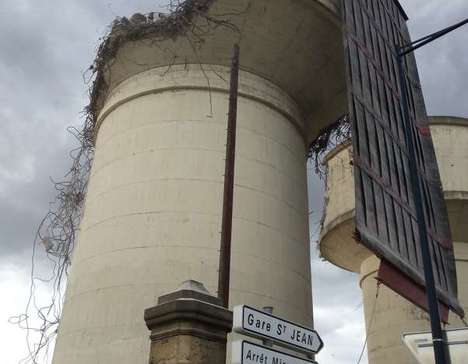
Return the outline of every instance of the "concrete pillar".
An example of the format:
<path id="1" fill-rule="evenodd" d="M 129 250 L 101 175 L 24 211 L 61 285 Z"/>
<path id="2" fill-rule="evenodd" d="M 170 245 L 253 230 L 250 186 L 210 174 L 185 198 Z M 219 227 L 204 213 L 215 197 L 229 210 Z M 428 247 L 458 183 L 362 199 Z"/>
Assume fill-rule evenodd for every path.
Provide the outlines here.
<path id="1" fill-rule="evenodd" d="M 96 149 L 79 236 L 74 254 L 53 362 L 57 364 L 141 364 L 148 360 L 147 330 L 141 316 L 144 309 L 153 305 L 161 294 L 173 290 L 185 279 L 202 281 L 211 292 L 216 293 L 217 283 L 230 66 L 233 43 L 239 43 L 241 51 L 234 204 L 231 292 L 231 304 L 248 304 L 256 307 L 273 306 L 277 314 L 310 327 L 312 319 L 306 168 L 307 147 L 318 131 L 346 111 L 342 34 L 336 0 L 284 1 L 258 0 L 216 0 L 187 2 L 185 10 L 169 16 L 117 20 L 111 33 L 100 47 L 90 108 Z"/>
<path id="2" fill-rule="evenodd" d="M 458 292 L 460 301 L 465 310 L 468 315 L 468 192 L 468 145 L 466 141 L 468 140 L 468 119 L 464 118 L 443 116 L 431 117 L 431 130 L 432 136 L 435 141 L 435 150 L 438 160 L 449 218 L 454 248 L 457 271 L 458 283 Z M 465 326 L 457 316 L 451 313 L 449 319 L 451 326 L 456 327 Z"/>
<path id="3" fill-rule="evenodd" d="M 463 307 L 467 316 L 468 314 L 468 284 L 467 280 L 468 274 L 468 241 L 463 242 L 454 242 L 458 282 L 458 293 Z M 450 312 L 449 320 L 453 328 L 454 327 L 462 327 L 466 326 L 465 322 L 462 322 L 459 317 Z"/>
<path id="4" fill-rule="evenodd" d="M 221 306 L 221 300 L 214 296 L 210 295 L 201 283 L 193 281 L 186 281 L 175 292 L 162 296 L 158 300 L 158 305 L 146 310 L 144 315 L 147 326 L 151 333 L 150 364 L 225 364 L 227 333 L 231 331 L 232 325 L 232 312 Z"/>
<path id="5" fill-rule="evenodd" d="M 362 290 L 365 317 L 368 339 L 368 358 L 370 364 L 388 364 L 392 363 L 405 364 L 417 364 L 410 352 L 402 344 L 401 336 L 403 332 L 409 332 L 425 330 L 430 328 L 427 314 L 382 284 L 378 286 L 376 278 L 378 269 L 380 262 L 377 257 L 371 256 L 362 262 L 360 276 L 360 286 Z"/>
<path id="6" fill-rule="evenodd" d="M 416 360 L 402 343 L 401 337 L 404 332 L 430 331 L 430 324 L 428 314 L 383 285 L 378 286 L 376 278 L 380 261 L 377 257 L 371 256 L 362 262 L 360 276 L 360 285 L 363 295 L 363 301 L 368 340 L 368 356 L 370 364 L 389 364 L 393 363 L 406 364 L 417 364 Z M 466 279 L 468 272 L 468 262 L 467 257 L 468 243 L 455 243 L 456 263 L 459 280 L 459 297 L 466 311 L 468 307 L 468 300 Z M 451 313 L 449 319 L 450 323 L 449 327 L 455 328 L 465 326 L 459 317 Z"/>
<path id="7" fill-rule="evenodd" d="M 228 84 L 220 78 L 229 79 L 229 68 L 210 66 L 203 72 L 197 64 L 154 69 L 134 76 L 120 84 L 109 98 L 101 113 L 95 158 L 89 184 L 84 216 L 67 289 L 66 302 L 54 359 L 56 363 L 98 363 L 107 360 L 116 363 L 140 362 L 147 357 L 146 332 L 140 313 L 163 293 L 174 289 L 181 281 L 192 279 L 205 282 L 210 292 L 216 292 L 221 219 L 228 93 Z M 231 294 L 231 305 L 243 303 L 258 307 L 273 306 L 278 314 L 307 325 L 312 323 L 306 168 L 306 144 L 302 134 L 303 122 L 295 102 L 280 89 L 265 79 L 246 72 L 241 72 L 237 133 L 238 137 L 234 205 Z M 109 329 L 117 324 L 120 328 L 109 335 Z"/>

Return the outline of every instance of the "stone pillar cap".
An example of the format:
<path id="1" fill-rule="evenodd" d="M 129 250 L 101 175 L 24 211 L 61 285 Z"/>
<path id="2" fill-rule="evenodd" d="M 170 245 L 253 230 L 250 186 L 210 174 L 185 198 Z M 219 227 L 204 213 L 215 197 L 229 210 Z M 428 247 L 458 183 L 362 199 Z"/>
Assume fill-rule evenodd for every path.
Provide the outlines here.
<path id="1" fill-rule="evenodd" d="M 231 331 L 233 314 L 227 308 L 223 307 L 219 298 L 212 295 L 205 288 L 202 283 L 191 280 L 185 282 L 175 291 L 159 297 L 157 305 L 151 308 L 145 310 L 144 318 L 147 326 L 152 332 L 151 337 L 153 341 L 165 337 L 177 335 L 184 335 L 201 337 L 205 339 L 220 341 L 226 341 L 226 333 Z"/>
<path id="2" fill-rule="evenodd" d="M 222 306 L 222 302 L 220 298 L 212 295 L 205 287 L 203 283 L 193 280 L 187 280 L 182 283 L 176 290 L 167 294 L 163 295 L 158 298 L 158 305 L 173 301 L 183 299 L 192 299 L 197 300 L 219 306 Z"/>

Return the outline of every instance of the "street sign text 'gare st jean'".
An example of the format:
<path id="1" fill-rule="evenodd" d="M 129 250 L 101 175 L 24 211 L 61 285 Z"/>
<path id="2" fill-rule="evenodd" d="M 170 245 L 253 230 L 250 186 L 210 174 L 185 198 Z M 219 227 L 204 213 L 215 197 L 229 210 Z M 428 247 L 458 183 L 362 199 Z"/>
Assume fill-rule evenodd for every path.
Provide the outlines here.
<path id="1" fill-rule="evenodd" d="M 309 355 L 315 354 L 319 352 L 323 346 L 323 343 L 316 331 L 288 321 L 272 315 L 247 306 L 243 305 L 234 308 L 234 318 L 233 329 L 235 332 L 259 339 L 270 340 L 279 345 L 299 353 Z M 266 347 L 254 344 L 247 341 L 233 342 L 233 363 L 244 364 L 254 363 L 261 364 L 294 364 L 315 363 L 315 362 L 292 355 L 280 352 L 275 350 L 270 347 Z"/>

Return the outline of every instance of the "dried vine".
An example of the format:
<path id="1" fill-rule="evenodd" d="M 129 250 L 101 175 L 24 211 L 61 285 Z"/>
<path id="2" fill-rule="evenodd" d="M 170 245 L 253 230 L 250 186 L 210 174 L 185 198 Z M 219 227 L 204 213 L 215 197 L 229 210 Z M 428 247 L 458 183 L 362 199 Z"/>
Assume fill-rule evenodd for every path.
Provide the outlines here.
<path id="1" fill-rule="evenodd" d="M 323 181 L 326 187 L 327 182 L 326 181 L 328 174 L 328 168 L 324 160 L 327 154 L 335 148 L 350 141 L 352 136 L 352 126 L 349 119 L 349 115 L 345 114 L 333 123 L 321 130 L 316 138 L 309 146 L 309 157 L 313 163 L 315 172 Z M 317 229 L 312 233 L 318 236 L 319 232 L 323 229 L 323 225 L 326 217 L 326 207 L 328 203 L 327 195 L 325 194 L 321 211 L 319 212 L 320 218 L 319 220 L 312 224 Z M 319 241 L 317 239 L 316 243 L 316 247 L 321 257 Z"/>
<path id="2" fill-rule="evenodd" d="M 313 162 L 315 171 L 322 179 L 326 177 L 327 171 L 326 167 L 324 164 L 324 158 L 327 153 L 339 145 L 351 140 L 352 126 L 349 119 L 349 115 L 345 114 L 336 121 L 320 131 L 318 137 L 309 145 L 309 157 Z"/>
<path id="3" fill-rule="evenodd" d="M 62 181 L 52 181 L 56 191 L 56 197 L 49 210 L 39 225 L 34 240 L 31 261 L 30 286 L 29 297 L 24 313 L 18 316 L 10 318 L 10 322 L 16 324 L 26 331 L 27 357 L 20 361 L 20 363 L 38 363 L 41 354 L 47 355 L 50 343 L 54 340 L 61 315 L 65 284 L 79 223 L 81 219 L 82 209 L 92 162 L 93 152 L 93 146 L 88 141 L 84 133 L 74 128 L 68 129 L 79 143 L 79 147 L 70 152 L 72 166 Z M 53 267 L 49 275 L 45 277 L 38 273 L 36 267 L 40 252 L 36 249 L 42 244 L 47 258 Z M 38 303 L 36 297 L 36 290 L 38 282 L 51 290 L 50 300 L 45 306 Z M 38 321 L 38 326 L 34 323 Z"/>
<path id="4" fill-rule="evenodd" d="M 232 16 L 238 16 L 244 12 L 236 13 L 209 15 L 208 11 L 215 0 L 171 0 L 168 6 L 169 14 L 156 13 L 142 14 L 138 13 L 129 18 L 123 17 L 115 19 L 111 26 L 110 32 L 103 38 L 95 60 L 89 69 L 91 77 L 94 81 L 90 91 L 90 103 L 85 110 L 89 118 L 90 129 L 89 140 L 92 141 L 98 112 L 102 106 L 102 102 L 109 89 L 109 85 L 106 79 L 106 74 L 116 57 L 119 49 L 127 42 L 138 41 L 149 39 L 154 43 L 181 37 L 186 37 L 194 53 L 196 59 L 198 59 L 197 48 L 204 43 L 204 37 L 220 27 L 224 27 L 240 34 L 240 29 L 230 20 Z M 201 62 L 199 63 L 204 73 Z"/>

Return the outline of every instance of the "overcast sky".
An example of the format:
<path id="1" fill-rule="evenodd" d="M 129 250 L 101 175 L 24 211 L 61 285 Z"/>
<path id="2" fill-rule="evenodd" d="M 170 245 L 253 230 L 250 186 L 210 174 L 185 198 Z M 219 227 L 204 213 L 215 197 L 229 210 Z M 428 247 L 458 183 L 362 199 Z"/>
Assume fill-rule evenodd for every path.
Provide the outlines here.
<path id="1" fill-rule="evenodd" d="M 79 113 L 87 102 L 87 86 L 83 83 L 82 73 L 92 62 L 99 39 L 107 30 L 107 26 L 115 16 L 141 12 L 158 11 L 163 0 L 46 0 L 0 0 L 0 293 L 0 336 L 2 364 L 16 364 L 25 353 L 24 332 L 7 323 L 8 317 L 22 311 L 28 295 L 31 243 L 37 226 L 54 195 L 49 176 L 60 178 L 68 167 L 67 151 L 73 147 L 73 139 L 66 131 L 67 125 L 81 125 Z M 360 292 L 354 274 L 341 271 L 318 259 L 314 250 L 312 263 L 314 288 L 315 323 L 327 346 L 317 360 L 327 364 L 356 364 L 364 339 L 364 330 Z M 429 113 L 468 116 L 468 26 L 416 53 Z M 407 0 L 402 2 L 411 19 L 409 24 L 413 37 L 419 37 L 468 17 L 468 0 Z M 312 177 L 310 183 L 314 192 L 311 197 L 312 221 L 317 222 L 320 216 L 321 196 L 318 181 Z"/>

